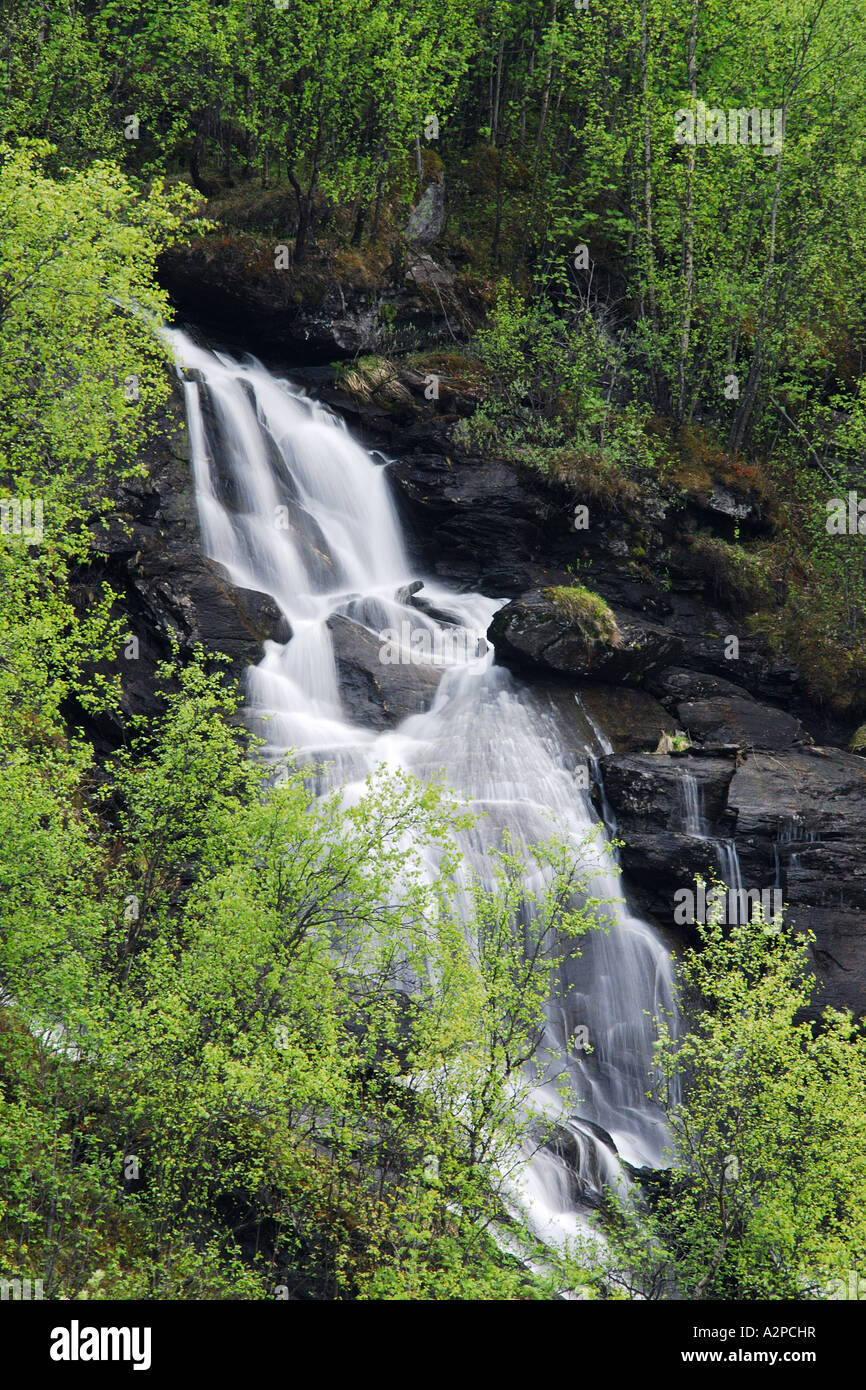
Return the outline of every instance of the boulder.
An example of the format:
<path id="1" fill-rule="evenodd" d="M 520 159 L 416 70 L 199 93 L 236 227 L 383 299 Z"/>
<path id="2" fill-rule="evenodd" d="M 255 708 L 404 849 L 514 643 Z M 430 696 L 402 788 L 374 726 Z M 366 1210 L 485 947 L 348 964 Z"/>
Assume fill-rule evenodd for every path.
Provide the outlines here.
<path id="1" fill-rule="evenodd" d="M 587 624 L 573 618 L 556 602 L 540 591 L 532 591 L 512 601 L 497 612 L 488 633 L 489 640 L 496 646 L 498 657 L 510 665 L 539 667 L 544 670 L 607 682 L 640 683 L 649 671 L 670 663 L 682 647 L 679 639 L 667 629 L 627 610 L 613 608 L 617 632 L 601 636 Z"/>
<path id="2" fill-rule="evenodd" d="M 666 707 L 674 708 L 681 703 L 723 697 L 734 697 L 746 700 L 754 699 L 747 690 L 733 682 L 707 672 L 695 671 L 680 667 L 666 667 L 650 676 L 645 684 Z"/>
<path id="3" fill-rule="evenodd" d="M 436 179 L 427 185 L 415 207 L 411 211 L 405 231 L 406 242 L 425 245 L 432 244 L 441 233 L 445 214 L 445 192 L 443 182 Z"/>
<path id="4" fill-rule="evenodd" d="M 384 646 L 381 638 L 344 616 L 334 615 L 327 621 L 332 637 L 342 699 L 348 715 L 362 725 L 376 729 L 393 727 L 407 717 L 427 709 L 432 705 L 443 669 L 426 664 L 386 664 L 379 659 Z"/>

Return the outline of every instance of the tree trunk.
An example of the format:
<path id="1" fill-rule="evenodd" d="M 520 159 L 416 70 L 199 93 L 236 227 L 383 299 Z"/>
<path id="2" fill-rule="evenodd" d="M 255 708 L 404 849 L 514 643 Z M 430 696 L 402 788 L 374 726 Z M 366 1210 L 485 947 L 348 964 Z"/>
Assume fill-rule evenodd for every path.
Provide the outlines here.
<path id="1" fill-rule="evenodd" d="M 505 41 L 504 30 L 500 37 L 496 68 L 495 90 L 491 109 L 490 126 L 491 127 L 490 140 L 491 145 L 495 147 L 497 143 L 498 128 L 501 93 L 501 83 Z"/>
<path id="2" fill-rule="evenodd" d="M 416 173 L 419 193 L 423 185 L 424 173 L 420 137 L 420 127 L 416 128 L 415 143 L 415 153 Z"/>
<path id="3" fill-rule="evenodd" d="M 645 304 L 648 309 L 653 338 L 657 336 L 658 329 L 654 277 L 652 166 L 652 136 L 649 100 L 647 0 L 641 0 L 640 23 L 640 57 L 641 89 L 643 109 L 643 137 L 642 144 L 643 166 L 643 196 L 642 281 L 641 290 L 642 312 Z M 655 364 L 651 356 L 649 366 L 650 392 L 654 405 L 660 406 L 660 393 Z"/>
<path id="4" fill-rule="evenodd" d="M 690 143 L 687 147 L 686 178 L 686 200 L 683 231 L 683 272 L 684 276 L 683 303 L 678 370 L 678 391 L 676 411 L 676 422 L 681 425 L 686 413 L 686 375 L 689 351 L 693 300 L 694 266 L 694 193 L 695 145 Z M 692 0 L 692 7 L 688 49 L 688 77 L 690 95 L 694 106 L 697 100 L 696 63 L 697 28 L 702 0 Z"/>
<path id="5" fill-rule="evenodd" d="M 212 185 L 201 175 L 200 162 L 203 146 L 203 137 L 197 133 L 193 143 L 189 158 L 189 173 L 194 186 L 204 197 L 210 197 L 214 190 Z"/>
<path id="6" fill-rule="evenodd" d="M 763 352 L 772 278 L 775 264 L 776 233 L 782 182 L 783 146 L 778 150 L 770 224 L 770 232 L 759 322 L 755 340 L 753 355 L 744 395 L 733 422 L 728 443 L 730 452 L 735 453 L 741 450 L 751 418 L 758 392 L 763 364 Z M 787 114 L 787 102 L 784 108 L 783 129 Z"/>
<path id="7" fill-rule="evenodd" d="M 287 169 L 287 176 L 295 194 L 298 211 L 298 225 L 296 233 L 293 260 L 298 265 L 304 258 L 309 230 L 312 219 L 313 202 L 318 172 L 318 163 L 314 164 L 307 191 L 303 191 L 296 177 L 291 169 Z"/>
<path id="8" fill-rule="evenodd" d="M 351 245 L 355 247 L 360 246 L 362 242 L 364 228 L 369 204 L 365 201 L 361 201 L 357 211 L 351 241 Z"/>

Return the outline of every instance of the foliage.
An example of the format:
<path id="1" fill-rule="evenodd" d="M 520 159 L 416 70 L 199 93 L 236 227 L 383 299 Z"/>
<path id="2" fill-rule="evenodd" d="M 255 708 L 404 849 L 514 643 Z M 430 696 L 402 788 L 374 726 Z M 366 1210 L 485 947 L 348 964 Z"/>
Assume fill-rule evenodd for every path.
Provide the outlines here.
<path id="1" fill-rule="evenodd" d="M 545 885 L 532 891 L 523 880 L 524 860 L 498 850 L 492 888 L 463 875 L 472 906 L 467 929 L 455 905 L 456 829 L 469 823 L 441 787 L 378 774 L 350 806 L 339 791 L 315 801 L 300 771 L 264 795 L 238 729 L 227 722 L 235 702 L 200 660 L 175 675 L 162 718 L 119 757 L 101 796 L 117 805 L 120 857 L 90 808 L 70 805 L 69 789 L 22 769 L 17 804 L 4 803 L 0 975 L 6 995 L 2 1036 L 4 1204 L 0 1216 L 3 1262 L 45 1279 L 48 1296 L 78 1296 L 104 1271 L 90 1297 L 272 1297 L 278 1287 L 315 1297 L 539 1297 L 544 1286 L 499 1248 L 497 1228 L 523 1229 L 511 1183 L 528 1132 L 521 1112 L 533 1080 L 528 1068 L 540 1031 L 543 1004 L 576 940 L 596 922 L 593 906 L 574 908 L 582 884 L 565 849 L 539 846 L 531 852 Z M 35 869 L 41 887 L 35 903 L 24 890 Z M 421 850 L 435 853 L 437 874 L 425 873 Z"/>
<path id="2" fill-rule="evenodd" d="M 611 1286 L 627 1290 L 632 1296 L 738 1300 L 822 1298 L 835 1278 L 862 1267 L 866 1244 L 866 1166 L 862 1099 L 866 1068 L 866 1035 L 849 1014 L 826 1009 L 819 1023 L 805 1017 L 816 983 L 809 967 L 809 938 L 765 919 L 758 906 L 751 922 L 726 929 L 711 911 L 709 923 L 698 926 L 701 948 L 688 950 L 680 968 L 680 990 L 690 1003 L 691 1029 L 676 1040 L 663 1028 L 658 1060 L 667 1078 L 673 1166 L 666 1179 L 649 1190 L 647 1211 L 620 1207 L 610 1221 L 611 1256 L 605 1276 Z"/>

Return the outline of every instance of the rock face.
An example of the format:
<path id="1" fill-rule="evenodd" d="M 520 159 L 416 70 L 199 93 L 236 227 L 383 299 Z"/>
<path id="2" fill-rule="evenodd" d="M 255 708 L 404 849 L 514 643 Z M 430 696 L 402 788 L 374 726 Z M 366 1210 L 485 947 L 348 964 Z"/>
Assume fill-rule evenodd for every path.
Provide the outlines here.
<path id="1" fill-rule="evenodd" d="M 672 734 L 675 730 L 675 722 L 656 699 L 644 690 L 623 686 L 612 686 L 588 682 L 578 687 L 576 696 L 591 718 L 604 732 L 616 753 L 649 752 L 656 748 L 663 733 Z"/>
<path id="2" fill-rule="evenodd" d="M 793 838 L 846 839 L 866 840 L 866 759 L 840 750 L 816 748 L 790 751 L 785 756 L 753 755 L 739 767 L 730 790 L 730 801 L 737 813 L 739 831 L 745 836 L 766 836 L 782 826 Z"/>
<path id="3" fill-rule="evenodd" d="M 241 678 L 247 665 L 261 659 L 264 640 L 286 641 L 292 633 L 276 602 L 268 595 L 235 587 L 221 566 L 202 555 L 198 520 L 192 488 L 181 391 L 177 388 L 162 421 L 157 440 L 145 457 L 147 478 L 132 478 L 115 486 L 115 509 L 107 527 L 94 531 L 96 555 L 89 569 L 76 577 L 71 597 L 82 608 L 87 608 L 107 582 L 118 595 L 112 615 L 124 621 L 130 637 L 119 660 L 99 668 L 122 679 L 121 717 L 158 712 L 156 664 L 169 656 L 173 640 L 184 653 L 200 643 L 206 651 L 221 652 L 230 657 L 229 673 Z M 123 728 L 113 717 L 102 716 L 90 730 L 99 748 L 118 743 Z M 76 717 L 89 724 L 79 710 Z"/>
<path id="4" fill-rule="evenodd" d="M 786 919 L 800 930 L 814 933 L 813 958 L 820 987 L 813 1004 L 816 1015 L 826 1004 L 866 1012 L 866 759 L 840 750 L 804 747 L 780 751 L 753 751 L 729 760 L 689 757 L 609 755 L 601 760 L 605 791 L 623 840 L 622 863 L 628 887 L 640 908 L 666 928 L 676 928 L 674 892 L 691 886 L 695 874 L 720 873 L 732 841 L 736 846 L 744 888 L 756 891 L 778 887 L 786 907 Z M 685 778 L 695 779 L 702 834 L 687 833 Z"/>
<path id="5" fill-rule="evenodd" d="M 619 825 L 641 831 L 671 830 L 686 833 L 687 811 L 684 798 L 684 780 L 691 776 L 697 785 L 698 802 L 707 824 L 717 833 L 732 829 L 733 817 L 726 817 L 729 788 L 735 769 L 734 760 L 684 758 L 650 755 L 609 755 L 601 760 L 606 791 Z"/>
<path id="6" fill-rule="evenodd" d="M 763 706 L 746 696 L 735 695 L 680 702 L 676 707 L 682 728 L 697 740 L 736 744 L 742 747 L 773 749 L 788 748 L 803 739 L 803 730 L 798 720 L 783 712 Z"/>
<path id="7" fill-rule="evenodd" d="M 428 202 L 415 209 L 417 230 L 406 251 L 409 274 L 401 252 L 392 266 L 368 274 L 362 265 L 341 272 L 331 264 L 319 266 L 313 258 L 301 267 L 292 265 L 291 239 L 275 235 L 272 240 L 207 236 L 165 252 L 160 263 L 160 279 L 180 309 L 201 327 L 236 344 L 241 352 L 252 343 L 257 353 L 276 353 L 291 364 L 325 363 L 363 353 L 416 349 L 431 341 L 446 339 L 472 315 L 471 295 L 457 295 L 455 274 L 440 258 L 433 262 L 428 249 L 441 227 L 442 210 L 430 184 Z"/>

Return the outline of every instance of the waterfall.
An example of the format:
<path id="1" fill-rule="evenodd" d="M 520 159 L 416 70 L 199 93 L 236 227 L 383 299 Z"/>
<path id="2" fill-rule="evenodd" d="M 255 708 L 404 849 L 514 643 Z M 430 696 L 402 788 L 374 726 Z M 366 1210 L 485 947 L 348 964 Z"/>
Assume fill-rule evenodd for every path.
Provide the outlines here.
<path id="1" fill-rule="evenodd" d="M 683 829 L 686 834 L 699 838 L 712 845 L 716 856 L 721 879 L 731 892 L 726 896 L 724 920 L 730 922 L 732 918 L 732 905 L 740 905 L 743 886 L 741 867 L 736 843 L 733 838 L 723 839 L 715 838 L 709 834 L 707 819 L 704 811 L 702 791 L 695 775 L 687 771 L 680 774 L 680 785 Z"/>
<path id="2" fill-rule="evenodd" d="M 706 821 L 703 811 L 701 790 L 694 774 L 687 772 L 683 772 L 680 781 L 680 787 L 683 806 L 682 816 L 684 833 L 701 838 L 707 838 Z"/>
<path id="3" fill-rule="evenodd" d="M 539 1061 L 561 1048 L 581 1104 L 568 1111 L 554 1086 L 543 1078 L 532 1099 L 539 1112 L 554 1116 L 571 1155 L 570 1164 L 546 1148 L 527 1166 L 523 1188 L 537 1232 L 550 1241 L 581 1227 L 573 1177 L 589 1195 L 625 1182 L 620 1159 L 636 1167 L 664 1165 L 667 1134 L 663 1113 L 646 1098 L 651 1081 L 654 1013 L 673 1010 L 670 956 L 648 925 L 630 914 L 607 855 L 587 851 L 586 836 L 600 833 L 587 788 L 578 785 L 553 716 L 501 666 L 482 639 L 501 600 L 456 592 L 425 580 L 426 611 L 408 601 L 407 582 L 413 578 L 384 466 L 355 443 L 339 419 L 255 362 L 241 363 L 197 347 L 182 332 L 168 334 L 184 380 L 202 546 L 237 584 L 271 594 L 292 627 L 288 643 L 266 642 L 263 659 L 247 675 L 247 718 L 265 743 L 262 755 L 278 761 L 290 747 L 301 758 L 329 761 L 331 777 L 354 789 L 377 764 L 400 767 L 423 779 L 445 769 L 449 784 L 484 816 L 462 842 L 468 863 L 490 881 L 490 849 L 507 831 L 516 850 L 557 833 L 571 840 L 598 898 L 609 901 L 610 932 L 592 932 L 580 941 L 580 955 L 567 963 L 569 997 L 550 1001 Z M 429 711 L 406 718 L 396 729 L 379 733 L 354 722 L 342 699 L 328 618 L 344 615 L 377 636 L 387 629 L 442 635 L 443 623 L 432 614 L 444 615 L 474 637 L 447 662 Z M 593 1052 L 580 1055 L 571 1043 L 579 1027 L 586 1028 Z M 587 762 L 596 751 L 587 741 Z"/>

